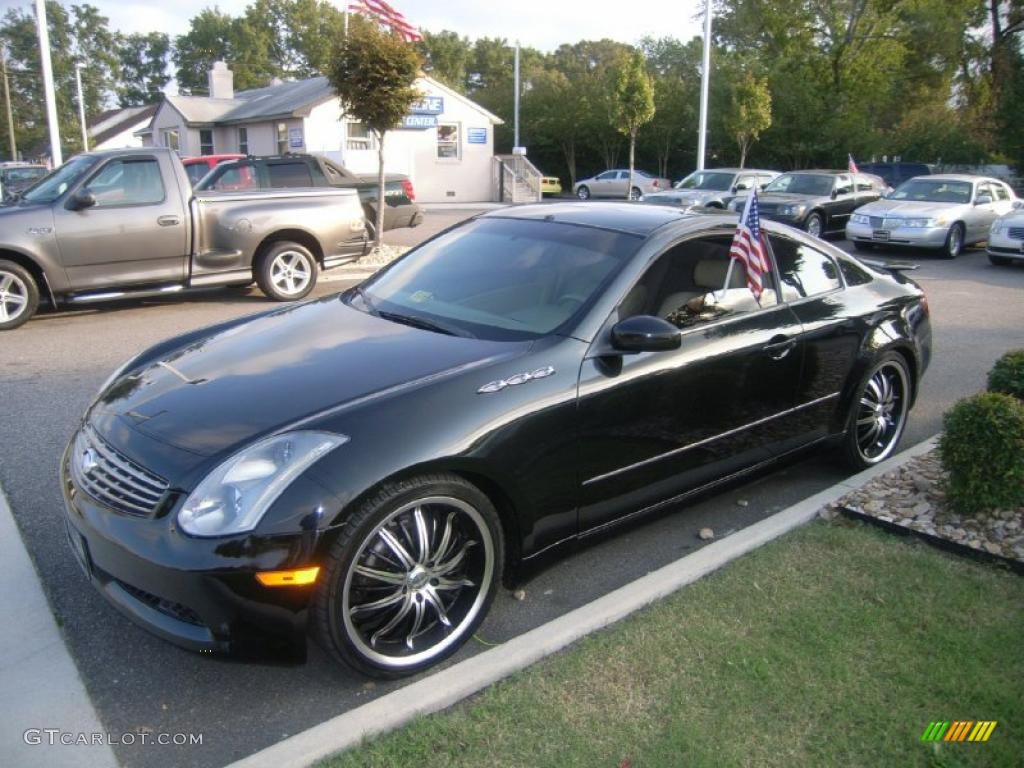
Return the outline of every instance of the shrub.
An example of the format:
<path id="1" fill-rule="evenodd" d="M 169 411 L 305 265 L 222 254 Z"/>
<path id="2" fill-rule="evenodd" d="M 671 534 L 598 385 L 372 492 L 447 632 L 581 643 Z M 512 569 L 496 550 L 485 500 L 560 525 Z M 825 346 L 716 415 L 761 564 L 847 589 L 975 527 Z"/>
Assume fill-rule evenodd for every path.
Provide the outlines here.
<path id="1" fill-rule="evenodd" d="M 993 392 L 1001 392 L 1015 397 L 1020 400 L 1024 401 L 1024 348 L 1007 352 L 995 363 L 988 376 L 988 389 Z"/>
<path id="2" fill-rule="evenodd" d="M 944 429 L 939 448 L 942 462 L 948 474 L 947 497 L 952 507 L 961 513 L 970 514 L 998 508 L 1014 508 L 1024 505 L 1024 404 L 1004 393 L 987 392 L 960 401 L 944 415 Z"/>

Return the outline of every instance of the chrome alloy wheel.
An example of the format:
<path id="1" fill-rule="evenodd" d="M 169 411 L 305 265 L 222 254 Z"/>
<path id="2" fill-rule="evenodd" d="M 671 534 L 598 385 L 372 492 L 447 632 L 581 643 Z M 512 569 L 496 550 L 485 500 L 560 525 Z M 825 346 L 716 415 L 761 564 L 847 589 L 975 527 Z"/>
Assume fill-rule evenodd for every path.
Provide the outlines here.
<path id="1" fill-rule="evenodd" d="M 414 666 L 439 655 L 461 639 L 484 605 L 495 567 L 494 543 L 481 513 L 465 501 L 447 496 L 429 496 L 402 505 L 365 537 L 347 572 L 342 593 L 341 611 L 345 632 L 361 654 L 381 666 L 396 668 Z"/>
<path id="2" fill-rule="evenodd" d="M 271 265 L 270 272 L 271 281 L 282 294 L 289 295 L 301 295 L 309 284 L 312 277 L 312 267 L 305 255 L 297 251 L 285 250 L 278 254 L 274 259 Z"/>
<path id="3" fill-rule="evenodd" d="M 0 323 L 12 321 L 19 317 L 25 310 L 29 302 L 29 288 L 18 275 L 7 272 L 0 271 Z"/>
<path id="4" fill-rule="evenodd" d="M 890 360 L 883 363 L 873 372 L 863 390 L 858 407 L 856 425 L 857 448 L 865 463 L 876 463 L 888 457 L 901 436 L 908 408 L 908 382 L 905 368 L 897 362 Z"/>

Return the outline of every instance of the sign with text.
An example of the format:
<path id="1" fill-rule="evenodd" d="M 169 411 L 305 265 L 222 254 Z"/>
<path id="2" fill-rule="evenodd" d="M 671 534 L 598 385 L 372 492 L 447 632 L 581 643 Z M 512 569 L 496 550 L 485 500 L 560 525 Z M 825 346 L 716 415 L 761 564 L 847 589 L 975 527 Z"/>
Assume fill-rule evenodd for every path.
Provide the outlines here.
<path id="1" fill-rule="evenodd" d="M 420 115 L 407 115 L 404 119 L 401 127 L 405 129 L 428 129 L 437 127 L 438 123 L 436 116 L 428 115 Z"/>
<path id="2" fill-rule="evenodd" d="M 443 97 L 437 96 L 426 96 L 413 105 L 410 111 L 414 114 L 423 115 L 437 115 L 443 113 L 444 109 L 444 101 Z"/>
<path id="3" fill-rule="evenodd" d="M 467 141 L 471 144 L 487 144 L 487 128 L 467 128 Z"/>
<path id="4" fill-rule="evenodd" d="M 303 138 L 303 131 L 301 127 L 289 128 L 288 135 L 288 145 L 290 149 L 302 149 L 304 145 Z"/>

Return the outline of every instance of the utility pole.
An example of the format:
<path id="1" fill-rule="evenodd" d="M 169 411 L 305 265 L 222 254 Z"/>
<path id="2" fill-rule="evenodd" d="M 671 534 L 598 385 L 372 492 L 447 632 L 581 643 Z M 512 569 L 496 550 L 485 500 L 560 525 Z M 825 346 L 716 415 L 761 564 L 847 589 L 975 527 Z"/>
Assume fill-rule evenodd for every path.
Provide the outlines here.
<path id="1" fill-rule="evenodd" d="M 50 49 L 45 7 L 45 0 L 35 0 L 35 6 L 40 47 L 40 55 L 50 140 L 51 150 L 51 161 L 55 169 L 64 163 L 61 150 Z"/>
<path id="2" fill-rule="evenodd" d="M 6 52 L 6 48 L 0 47 L 0 69 L 2 72 L 6 112 L 11 158 L 12 162 L 17 160 L 17 148 L 14 130 L 13 114 L 9 86 Z"/>
<path id="3" fill-rule="evenodd" d="M 76 62 L 75 65 L 77 92 L 82 143 L 82 151 L 84 152 L 89 150 L 88 141 L 85 108 L 82 85 L 81 72 L 83 66 L 80 62 Z"/>
<path id="4" fill-rule="evenodd" d="M 514 59 L 514 138 L 513 147 L 520 147 L 519 119 L 520 103 L 520 44 L 516 40 Z"/>
<path id="5" fill-rule="evenodd" d="M 712 0 L 706 0 L 702 68 L 698 146 L 697 157 L 697 170 L 703 170 L 705 165 L 705 159 L 707 135 L 709 87 L 710 71 L 710 62 L 712 19 Z"/>

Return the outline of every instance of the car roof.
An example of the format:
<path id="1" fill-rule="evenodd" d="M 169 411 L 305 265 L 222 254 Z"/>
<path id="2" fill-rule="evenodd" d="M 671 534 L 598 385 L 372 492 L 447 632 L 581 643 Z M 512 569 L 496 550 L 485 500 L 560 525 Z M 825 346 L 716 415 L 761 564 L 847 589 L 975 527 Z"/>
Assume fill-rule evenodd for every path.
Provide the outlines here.
<path id="1" fill-rule="evenodd" d="M 566 203 L 533 204 L 501 209 L 483 214 L 481 218 L 503 218 L 541 220 L 613 230 L 625 233 L 646 236 L 662 226 L 691 216 L 676 208 L 623 202 L 564 202 Z"/>
<path id="2" fill-rule="evenodd" d="M 741 173 L 764 174 L 779 174 L 779 172 L 773 170 L 753 168 L 716 167 L 714 168 L 706 168 L 692 171 L 689 175 L 700 172 L 718 172 Z"/>
<path id="3" fill-rule="evenodd" d="M 930 181 L 959 181 L 974 182 L 979 181 L 992 182 L 1000 180 L 991 177 L 968 174 L 933 174 L 926 177 Z"/>

